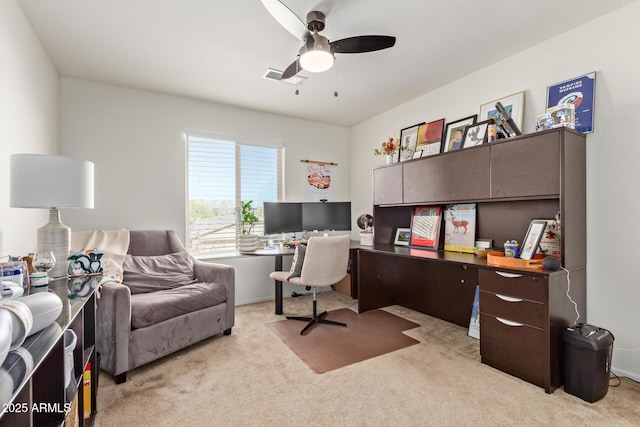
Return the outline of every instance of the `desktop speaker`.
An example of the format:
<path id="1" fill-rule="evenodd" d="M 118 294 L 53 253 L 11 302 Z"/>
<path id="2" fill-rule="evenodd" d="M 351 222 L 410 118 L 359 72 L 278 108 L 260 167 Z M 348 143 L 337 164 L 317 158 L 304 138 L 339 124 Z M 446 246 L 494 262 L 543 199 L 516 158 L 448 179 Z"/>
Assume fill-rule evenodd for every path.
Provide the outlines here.
<path id="1" fill-rule="evenodd" d="M 561 263 L 559 259 L 553 256 L 547 256 L 543 258 L 542 263 L 543 269 L 546 271 L 556 271 L 560 269 L 561 267 Z"/>

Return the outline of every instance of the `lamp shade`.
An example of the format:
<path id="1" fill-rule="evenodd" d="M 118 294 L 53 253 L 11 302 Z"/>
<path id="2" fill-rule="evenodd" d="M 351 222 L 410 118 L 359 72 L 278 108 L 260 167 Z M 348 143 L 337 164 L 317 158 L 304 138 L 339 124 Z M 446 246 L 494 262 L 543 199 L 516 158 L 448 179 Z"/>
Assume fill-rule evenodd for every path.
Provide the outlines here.
<path id="1" fill-rule="evenodd" d="M 322 72 L 331 68 L 334 62 L 334 58 L 329 41 L 324 37 L 314 32 L 313 37 L 313 43 L 306 43 L 302 47 L 299 52 L 300 59 L 299 60 L 301 67 L 307 71 L 314 72 Z"/>
<path id="2" fill-rule="evenodd" d="M 94 208 L 94 166 L 92 162 L 59 156 L 36 154 L 13 154 L 10 159 L 10 206 L 25 208 L 49 208 L 53 207 L 62 208 L 74 207 L 79 208 Z"/>

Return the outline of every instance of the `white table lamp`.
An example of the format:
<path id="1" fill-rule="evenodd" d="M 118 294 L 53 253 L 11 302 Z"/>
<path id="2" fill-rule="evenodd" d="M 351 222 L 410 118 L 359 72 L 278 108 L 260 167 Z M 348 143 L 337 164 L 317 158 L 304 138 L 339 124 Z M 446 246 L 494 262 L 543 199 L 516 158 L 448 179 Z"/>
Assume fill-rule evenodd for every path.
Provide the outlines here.
<path id="1" fill-rule="evenodd" d="M 10 206 L 25 208 L 49 208 L 49 222 L 37 231 L 37 253 L 45 253 L 50 250 L 56 258 L 55 267 L 48 273 L 52 277 L 61 277 L 67 275 L 67 260 L 70 250 L 70 228 L 61 223 L 59 208 L 94 208 L 94 166 L 92 162 L 59 156 L 36 154 L 13 154 L 10 159 Z"/>

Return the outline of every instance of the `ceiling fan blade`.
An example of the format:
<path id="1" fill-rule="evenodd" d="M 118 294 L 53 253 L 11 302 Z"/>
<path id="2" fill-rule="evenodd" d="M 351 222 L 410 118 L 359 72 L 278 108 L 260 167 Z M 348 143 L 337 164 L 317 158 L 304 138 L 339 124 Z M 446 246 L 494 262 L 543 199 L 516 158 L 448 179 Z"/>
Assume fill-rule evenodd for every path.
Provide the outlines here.
<path id="1" fill-rule="evenodd" d="M 294 76 L 300 71 L 302 70 L 302 69 L 299 63 L 299 58 L 296 59 L 296 60 L 285 69 L 282 75 L 281 80 L 285 80 L 290 78 Z"/>
<path id="2" fill-rule="evenodd" d="M 298 39 L 304 41 L 309 32 L 304 22 L 284 4 L 278 0 L 261 0 L 265 7 L 278 23 Z"/>
<path id="3" fill-rule="evenodd" d="M 330 43 L 332 50 L 336 53 L 359 53 L 375 51 L 385 49 L 394 46 L 396 38 L 392 36 L 370 35 L 366 35 L 364 36 L 357 36 L 334 41 Z"/>

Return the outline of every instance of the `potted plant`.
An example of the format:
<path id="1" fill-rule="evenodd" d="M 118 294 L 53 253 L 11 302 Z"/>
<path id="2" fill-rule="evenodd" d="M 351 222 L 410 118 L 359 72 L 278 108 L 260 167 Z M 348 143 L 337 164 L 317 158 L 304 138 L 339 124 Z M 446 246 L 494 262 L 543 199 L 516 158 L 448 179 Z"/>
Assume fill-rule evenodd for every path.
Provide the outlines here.
<path id="1" fill-rule="evenodd" d="M 404 148 L 401 146 L 399 141 L 394 138 L 390 137 L 389 136 L 388 140 L 382 142 L 380 149 L 374 149 L 374 155 L 385 155 L 387 164 L 393 163 L 393 157 L 396 153 Z"/>
<path id="2" fill-rule="evenodd" d="M 241 233 L 238 237 L 238 248 L 239 252 L 252 252 L 256 250 L 257 242 L 257 236 L 252 233 L 254 226 L 260 220 L 254 213 L 254 209 L 252 206 L 253 200 L 241 201 L 241 212 L 240 223 Z"/>

